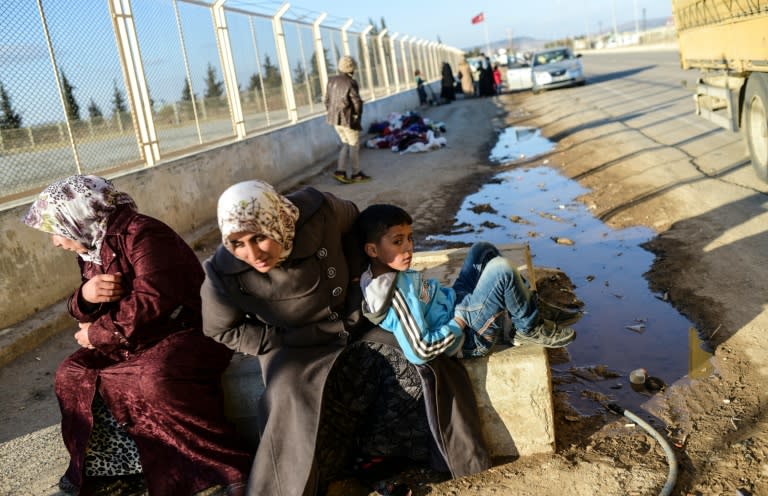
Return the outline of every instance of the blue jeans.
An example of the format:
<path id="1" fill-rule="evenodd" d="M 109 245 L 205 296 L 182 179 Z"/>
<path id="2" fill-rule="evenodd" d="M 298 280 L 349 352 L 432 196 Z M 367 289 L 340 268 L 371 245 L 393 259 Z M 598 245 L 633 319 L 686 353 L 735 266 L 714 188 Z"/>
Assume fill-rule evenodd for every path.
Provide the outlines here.
<path id="1" fill-rule="evenodd" d="M 510 316 L 512 323 L 517 330 L 525 332 L 533 327 L 538 319 L 538 308 L 534 295 L 518 272 L 493 244 L 485 242 L 478 242 L 471 247 L 453 287 L 456 292 L 458 303 L 454 312 L 467 323 L 463 352 L 464 357 L 477 357 L 487 355 L 503 331 L 503 318 L 505 311 Z"/>

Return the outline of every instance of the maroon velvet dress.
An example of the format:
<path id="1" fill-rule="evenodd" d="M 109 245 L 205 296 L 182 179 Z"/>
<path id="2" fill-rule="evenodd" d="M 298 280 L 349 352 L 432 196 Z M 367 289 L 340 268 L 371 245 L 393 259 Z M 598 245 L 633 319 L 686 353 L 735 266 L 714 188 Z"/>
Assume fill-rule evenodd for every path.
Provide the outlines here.
<path id="1" fill-rule="evenodd" d="M 232 351 L 202 334 L 199 289 L 205 276 L 196 255 L 175 232 L 163 223 L 124 206 L 111 215 L 101 251 L 102 265 L 80 261 L 84 281 L 100 273 L 121 273 L 126 296 L 114 303 L 91 305 L 81 299 L 79 287 L 70 299 L 68 310 L 77 321 L 92 323 L 87 335 L 94 349 L 80 348 L 59 366 L 56 376 L 56 392 L 62 413 L 62 436 L 72 459 L 65 476 L 85 494 L 89 492 L 85 469 L 86 450 L 93 428 L 93 402 L 97 392 L 117 423 L 135 443 L 149 492 L 153 495 L 185 496 L 219 484 L 227 485 L 246 481 L 252 457 L 241 444 L 223 414 L 221 376 L 232 355 Z"/>

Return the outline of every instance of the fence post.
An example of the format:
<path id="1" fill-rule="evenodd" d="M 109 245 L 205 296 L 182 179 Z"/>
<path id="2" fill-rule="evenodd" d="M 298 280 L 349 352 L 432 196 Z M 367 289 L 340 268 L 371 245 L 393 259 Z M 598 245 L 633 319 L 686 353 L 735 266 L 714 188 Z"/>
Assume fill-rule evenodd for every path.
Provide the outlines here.
<path id="1" fill-rule="evenodd" d="M 185 75 L 189 89 L 193 115 L 199 144 L 203 143 L 202 133 L 200 126 L 200 120 L 198 115 L 197 106 L 194 89 L 189 66 L 189 61 L 186 48 L 186 45 L 181 22 L 181 18 L 177 3 L 177 0 L 173 0 L 173 4 L 175 17 L 179 39 L 185 70 Z M 174 109 L 177 115 L 177 123 L 181 125 L 181 118 L 177 107 L 174 104 Z"/>
<path id="2" fill-rule="evenodd" d="M 327 67 L 325 57 L 325 53 L 320 26 L 323 20 L 327 17 L 327 13 L 323 12 L 313 23 L 313 31 L 315 43 L 315 51 L 319 76 L 322 98 L 324 99 L 326 93 L 328 77 Z"/>
<path id="3" fill-rule="evenodd" d="M 406 42 L 409 37 L 407 35 L 400 39 L 401 58 L 403 66 L 403 77 L 404 79 L 403 84 L 405 88 L 410 88 L 411 74 L 412 70 L 410 70 L 405 46 Z"/>
<path id="4" fill-rule="evenodd" d="M 349 43 L 348 30 L 354 21 L 351 17 L 342 25 L 341 29 L 341 33 L 343 49 L 343 54 L 348 56 L 351 52 L 350 51 Z"/>
<path id="5" fill-rule="evenodd" d="M 289 119 L 293 123 L 297 122 L 298 116 L 296 105 L 291 71 L 288 59 L 285 35 L 282 23 L 282 16 L 288 11 L 290 4 L 285 2 L 272 17 L 273 33 L 275 40 L 276 51 L 281 74 L 281 81 Z"/>
<path id="6" fill-rule="evenodd" d="M 64 95 L 58 65 L 56 61 L 55 54 L 48 29 L 47 21 L 41 0 L 37 0 L 39 14 L 41 18 L 41 23 L 46 41 L 50 60 L 54 74 L 61 104 L 64 111 L 65 120 L 67 128 L 69 141 L 78 174 L 82 173 L 81 165 L 78 151 L 75 143 L 67 110 L 67 106 Z M 34 144 L 34 140 L 30 139 Z"/>
<path id="7" fill-rule="evenodd" d="M 233 59 L 229 39 L 228 29 L 223 5 L 227 0 L 216 0 L 212 6 L 211 10 L 214 21 L 215 34 L 219 53 L 230 112 L 230 116 L 234 133 L 238 139 L 243 139 L 246 134 L 241 102 Z"/>
<path id="8" fill-rule="evenodd" d="M 360 38 L 362 46 L 363 56 L 367 76 L 369 85 L 369 89 L 371 93 L 371 98 L 374 99 L 375 95 L 373 79 L 367 40 L 368 33 L 373 29 L 373 25 L 368 25 L 360 34 Z"/>
<path id="9" fill-rule="evenodd" d="M 133 120 L 139 148 L 147 166 L 153 166 L 160 158 L 160 153 L 153 116 L 149 92 L 144 73 L 144 69 L 134 23 L 130 0 L 111 0 L 109 3 L 122 71 L 128 90 L 128 98 L 131 104 Z"/>
<path id="10" fill-rule="evenodd" d="M 395 82 L 395 92 L 400 92 L 400 77 L 399 77 L 397 60 L 395 46 L 395 40 L 399 35 L 399 33 L 395 33 L 389 37 L 390 52 L 390 56 L 392 64 L 392 69 L 393 75 Z"/>
<path id="11" fill-rule="evenodd" d="M 388 30 L 389 29 L 385 28 L 378 34 L 377 38 L 379 53 L 379 57 L 381 61 L 381 72 L 383 72 L 383 80 L 385 88 L 386 94 L 391 94 L 391 92 L 388 73 L 383 40 Z"/>

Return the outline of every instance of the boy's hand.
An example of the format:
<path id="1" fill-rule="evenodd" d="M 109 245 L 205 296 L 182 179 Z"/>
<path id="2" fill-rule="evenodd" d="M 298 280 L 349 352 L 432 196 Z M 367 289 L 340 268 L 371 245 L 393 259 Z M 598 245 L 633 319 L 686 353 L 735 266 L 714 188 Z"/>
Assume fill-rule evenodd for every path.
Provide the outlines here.
<path id="1" fill-rule="evenodd" d="M 455 323 L 456 321 L 457 323 L 462 331 L 463 331 L 466 326 L 467 326 L 466 322 L 462 321 L 464 320 L 458 316 L 455 316 L 454 319 Z"/>

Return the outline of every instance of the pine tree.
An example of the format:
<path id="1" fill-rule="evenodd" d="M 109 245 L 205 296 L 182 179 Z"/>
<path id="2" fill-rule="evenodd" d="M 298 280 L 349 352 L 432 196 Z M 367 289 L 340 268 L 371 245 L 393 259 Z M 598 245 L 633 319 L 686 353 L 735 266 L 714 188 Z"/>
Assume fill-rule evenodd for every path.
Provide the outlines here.
<path id="1" fill-rule="evenodd" d="M 205 98 L 220 98 L 223 94 L 223 82 L 216 79 L 216 72 L 214 67 L 209 62 L 207 69 L 207 75 L 205 81 L 206 85 Z"/>
<path id="2" fill-rule="evenodd" d="M 113 114 L 121 114 L 127 112 L 127 106 L 122 92 L 118 86 L 116 80 L 113 80 L 113 94 L 112 103 L 113 105 L 112 110 Z"/>
<path id="3" fill-rule="evenodd" d="M 248 91 L 261 90 L 261 82 L 258 74 L 256 73 L 255 73 L 251 75 L 249 80 Z"/>
<path id="4" fill-rule="evenodd" d="M 294 72 L 294 76 L 293 80 L 295 85 L 303 85 L 306 81 L 306 74 L 303 67 L 302 63 L 299 61 L 293 71 Z"/>
<path id="5" fill-rule="evenodd" d="M 22 123 L 22 118 L 13 108 L 10 96 L 7 92 L 2 82 L 0 82 L 0 111 L 2 111 L 2 116 L 0 116 L 0 129 L 17 129 L 21 127 Z"/>
<path id="6" fill-rule="evenodd" d="M 265 55 L 265 60 L 263 65 L 264 79 L 264 83 L 267 88 L 279 87 L 282 83 L 278 67 L 273 64 L 270 59 L 269 55 Z"/>
<path id="7" fill-rule="evenodd" d="M 75 87 L 71 85 L 63 71 L 61 71 L 61 80 L 62 90 L 64 94 L 65 109 L 67 117 L 70 121 L 80 121 L 80 108 L 74 96 L 73 90 L 74 92 Z"/>
<path id="8" fill-rule="evenodd" d="M 185 78 L 181 96 L 181 101 L 186 102 L 191 102 L 193 98 L 192 97 L 192 93 L 190 85 L 188 79 Z"/>
<path id="9" fill-rule="evenodd" d="M 103 118 L 103 114 L 100 108 L 91 97 L 88 108 L 89 118 L 93 121 L 100 120 Z"/>

